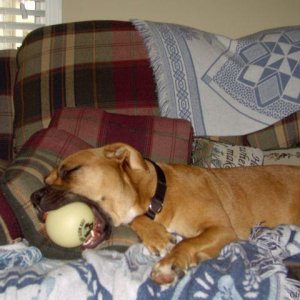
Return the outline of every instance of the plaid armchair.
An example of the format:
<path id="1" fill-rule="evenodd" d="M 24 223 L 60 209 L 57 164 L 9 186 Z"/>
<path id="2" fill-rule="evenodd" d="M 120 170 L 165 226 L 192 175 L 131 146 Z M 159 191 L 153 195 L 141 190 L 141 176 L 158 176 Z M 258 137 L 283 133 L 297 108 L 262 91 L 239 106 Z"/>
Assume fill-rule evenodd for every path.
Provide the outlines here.
<path id="1" fill-rule="evenodd" d="M 142 38 L 130 22 L 108 21 L 85 21 L 44 27 L 34 31 L 28 35 L 19 49 L 0 51 L 0 116 L 1 120 L 0 135 L 0 172 L 2 173 L 0 199 L 0 244 L 9 243 L 19 237 L 23 237 L 40 247 L 46 253 L 66 257 L 66 252 L 56 248 L 39 235 L 40 228 L 29 200 L 31 192 L 43 185 L 43 176 L 65 156 L 78 150 L 88 147 L 94 147 L 117 140 L 131 143 L 145 155 L 155 160 L 190 163 L 192 143 L 192 129 L 188 121 L 176 120 L 159 117 L 159 113 L 154 78 L 146 50 Z M 300 111 L 264 130 L 242 137 L 210 137 L 214 140 L 257 147 L 262 149 L 283 148 L 292 146 L 300 142 Z"/>

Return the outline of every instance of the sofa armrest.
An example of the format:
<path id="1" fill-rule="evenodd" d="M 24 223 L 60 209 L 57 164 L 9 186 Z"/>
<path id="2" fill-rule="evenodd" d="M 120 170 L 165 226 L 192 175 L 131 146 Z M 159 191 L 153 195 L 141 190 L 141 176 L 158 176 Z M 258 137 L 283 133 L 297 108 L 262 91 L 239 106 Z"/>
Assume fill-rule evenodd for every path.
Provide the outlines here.
<path id="1" fill-rule="evenodd" d="M 12 149 L 13 129 L 14 114 L 13 101 L 13 95 L 14 85 L 16 73 L 16 54 L 17 50 L 1 50 L 0 53 L 0 125 L 1 123 L 0 132 L 0 159 L 10 161 L 12 158 L 13 153 Z"/>

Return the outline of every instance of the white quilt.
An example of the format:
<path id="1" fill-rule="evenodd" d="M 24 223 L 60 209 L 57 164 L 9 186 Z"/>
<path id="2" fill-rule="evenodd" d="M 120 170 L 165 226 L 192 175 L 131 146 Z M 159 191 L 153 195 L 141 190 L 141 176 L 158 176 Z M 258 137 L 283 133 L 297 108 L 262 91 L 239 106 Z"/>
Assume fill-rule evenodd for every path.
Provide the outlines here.
<path id="1" fill-rule="evenodd" d="M 141 299 L 149 300 L 192 299 L 226 299 L 230 300 L 247 299 L 270 299 L 274 300 L 295 299 L 300 295 L 299 282 L 287 278 L 287 270 L 282 261 L 286 259 L 300 263 L 300 228 L 293 226 L 280 226 L 273 230 L 261 227 L 254 228 L 252 235 L 248 241 L 242 241 L 230 244 L 225 247 L 217 258 L 209 260 L 190 270 L 178 283 L 167 286 L 161 286 L 154 283 L 149 277 L 153 265 L 159 258 L 150 256 L 141 244 L 132 245 L 125 254 L 114 251 L 100 250 L 84 250 L 82 259 L 67 261 L 50 260 L 42 256 L 38 248 L 28 246 L 23 243 L 0 247 L 0 299 L 41 300 L 47 299 L 80 300 L 87 299 L 128 300 Z"/>

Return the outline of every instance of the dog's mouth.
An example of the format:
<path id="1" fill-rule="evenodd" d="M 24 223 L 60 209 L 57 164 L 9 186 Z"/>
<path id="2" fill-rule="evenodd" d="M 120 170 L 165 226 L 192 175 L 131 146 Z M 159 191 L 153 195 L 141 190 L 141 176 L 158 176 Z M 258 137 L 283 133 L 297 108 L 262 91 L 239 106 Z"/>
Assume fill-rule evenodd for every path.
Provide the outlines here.
<path id="1" fill-rule="evenodd" d="M 81 196 L 72 193 L 68 191 L 57 189 L 46 188 L 34 192 L 31 196 L 31 201 L 36 210 L 38 218 L 40 222 L 45 223 L 47 216 L 48 212 L 52 211 L 64 206 L 73 202 L 82 202 L 86 204 L 91 208 L 94 215 L 94 221 L 93 226 L 88 235 L 86 239 L 81 246 L 82 249 L 90 249 L 94 248 L 104 241 L 110 237 L 112 230 L 110 217 L 96 204 L 91 200 Z"/>
<path id="2" fill-rule="evenodd" d="M 92 249 L 101 244 L 104 240 L 108 239 L 111 233 L 111 227 L 110 227 L 108 222 L 103 222 L 103 218 L 100 214 L 98 210 L 98 207 L 92 206 L 92 210 L 94 214 L 95 221 L 93 227 L 84 243 L 81 245 L 82 249 Z"/>

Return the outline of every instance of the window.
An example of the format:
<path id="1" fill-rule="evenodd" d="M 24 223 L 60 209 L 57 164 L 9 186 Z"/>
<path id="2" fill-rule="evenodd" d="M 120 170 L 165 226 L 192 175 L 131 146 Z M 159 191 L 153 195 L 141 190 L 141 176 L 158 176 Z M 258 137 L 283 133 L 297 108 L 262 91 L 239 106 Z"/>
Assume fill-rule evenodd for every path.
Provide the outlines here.
<path id="1" fill-rule="evenodd" d="M 31 31 L 41 26 L 55 24 L 61 22 L 61 0 L 0 0 L 0 49 L 9 49 L 16 48 L 20 46 L 24 37 Z"/>

